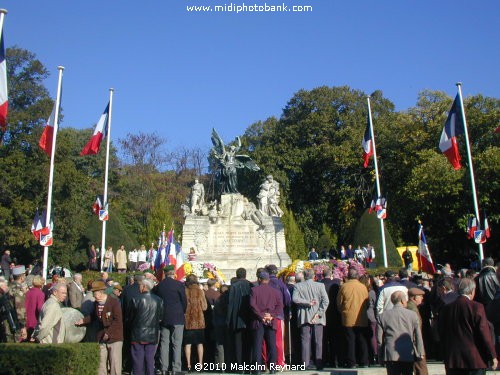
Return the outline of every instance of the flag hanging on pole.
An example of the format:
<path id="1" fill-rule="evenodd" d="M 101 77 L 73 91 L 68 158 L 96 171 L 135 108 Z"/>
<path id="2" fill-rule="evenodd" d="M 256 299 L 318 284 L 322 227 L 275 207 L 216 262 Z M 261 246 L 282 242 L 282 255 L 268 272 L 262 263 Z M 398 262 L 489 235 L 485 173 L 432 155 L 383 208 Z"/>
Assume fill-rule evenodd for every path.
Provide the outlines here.
<path id="1" fill-rule="evenodd" d="M 367 120 L 367 125 L 365 130 L 364 135 L 362 142 L 363 152 L 364 168 L 367 168 L 371 157 L 373 154 L 373 143 L 371 135 L 371 128 L 369 118 L 369 116 Z"/>
<path id="2" fill-rule="evenodd" d="M 109 102 L 95 127 L 92 137 L 84 147 L 80 154 L 82 156 L 87 155 L 98 154 L 102 140 L 105 138 L 108 132 Z"/>
<path id="3" fill-rule="evenodd" d="M 108 221 L 109 219 L 108 203 L 106 203 L 104 207 L 99 210 L 99 220 L 102 221 Z"/>
<path id="4" fill-rule="evenodd" d="M 52 219 L 51 219 L 49 224 L 46 223 L 46 210 L 44 210 L 44 211 L 41 218 L 40 219 L 42 228 L 39 231 L 39 239 L 40 245 L 45 246 L 52 246 L 53 242 L 53 223 Z"/>
<path id="5" fill-rule="evenodd" d="M 176 261 L 177 259 L 175 246 L 174 239 L 174 230 L 173 228 L 168 232 L 167 241 L 168 260 L 168 264 L 171 265 L 176 266 Z"/>
<path id="6" fill-rule="evenodd" d="M 186 276 L 184 268 L 184 259 L 180 244 L 176 242 L 175 246 L 176 252 L 176 266 L 175 264 L 176 279 L 179 280 L 183 279 Z"/>
<path id="7" fill-rule="evenodd" d="M 475 216 L 471 216 L 468 218 L 467 229 L 467 238 L 469 239 L 473 239 L 475 231 L 477 231 L 477 220 Z"/>
<path id="8" fill-rule="evenodd" d="M 419 267 L 422 271 L 430 274 L 434 274 L 436 272 L 426 240 L 422 224 L 420 224 L 418 236 L 419 238 L 419 244 L 418 246 L 420 267 Z"/>
<path id="9" fill-rule="evenodd" d="M 37 241 L 41 240 L 40 239 L 40 233 L 43 227 L 41 218 L 40 217 L 38 209 L 37 209 L 32 223 L 31 230 L 32 233 Z"/>
<path id="10" fill-rule="evenodd" d="M 7 125 L 8 103 L 7 73 L 6 60 L 4 44 L 4 35 L 3 30 L 0 30 L 1 35 L 0 38 L 0 128 L 5 129 Z"/>
<path id="11" fill-rule="evenodd" d="M 440 138 L 439 147 L 441 151 L 447 158 L 455 170 L 461 169 L 460 158 L 456 136 L 464 133 L 464 120 L 462 116 L 462 110 L 459 95 L 457 94 L 451 108 Z"/>
<path id="12" fill-rule="evenodd" d="M 46 153 L 50 156 L 52 151 L 52 145 L 54 133 L 54 127 L 56 108 L 56 104 L 55 102 L 50 116 L 46 124 L 43 132 L 41 137 L 39 141 L 39 147 Z"/>
<path id="13" fill-rule="evenodd" d="M 490 238 L 491 236 L 491 231 L 490 229 L 488 220 L 486 214 L 485 215 L 484 222 L 484 226 L 485 236 L 486 238 Z"/>
<path id="14" fill-rule="evenodd" d="M 103 196 L 101 195 L 97 195 L 96 198 L 95 202 L 93 203 L 92 210 L 93 214 L 99 216 L 99 211 L 102 209 L 103 205 Z"/>
<path id="15" fill-rule="evenodd" d="M 368 213 L 376 212 L 377 216 L 377 218 L 382 219 L 386 219 L 387 215 L 387 210 L 386 212 L 387 206 L 387 202 L 386 198 L 382 197 L 375 198 L 375 197 L 371 200 L 371 204 Z"/>

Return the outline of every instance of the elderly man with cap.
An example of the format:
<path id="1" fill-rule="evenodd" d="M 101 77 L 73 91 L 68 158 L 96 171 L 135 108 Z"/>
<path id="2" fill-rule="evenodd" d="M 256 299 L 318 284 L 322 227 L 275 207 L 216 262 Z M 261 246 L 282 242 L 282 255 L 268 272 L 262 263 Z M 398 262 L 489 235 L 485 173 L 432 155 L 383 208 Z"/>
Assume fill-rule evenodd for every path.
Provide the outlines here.
<path id="1" fill-rule="evenodd" d="M 415 287 L 409 289 L 408 292 L 409 299 L 407 303 L 407 309 L 415 312 L 419 318 L 420 324 L 420 329 L 422 329 L 422 320 L 418 306 L 420 306 L 424 300 L 425 292 L 421 289 Z M 428 371 L 425 356 L 420 359 L 415 361 L 413 370 L 414 370 L 415 375 L 428 375 Z"/>
<path id="2" fill-rule="evenodd" d="M 104 375 L 108 374 L 107 368 L 109 363 L 110 375 L 121 375 L 122 371 L 123 324 L 122 321 L 122 311 L 120 303 L 117 299 L 107 295 L 105 291 L 107 287 L 105 283 L 101 281 L 96 281 L 92 283 L 92 290 L 95 300 L 95 308 L 92 314 L 77 322 L 76 325 L 89 324 L 94 320 L 98 321 L 97 341 L 99 342 L 100 352 L 100 364 L 98 372 L 99 375 Z"/>
<path id="3" fill-rule="evenodd" d="M 391 270 L 388 270 L 385 272 L 386 282 L 379 290 L 379 295 L 377 300 L 376 311 L 379 317 L 387 310 L 392 309 L 393 305 L 391 301 L 391 295 L 396 291 L 401 291 L 404 293 L 406 301 L 408 298 L 408 291 L 407 287 L 401 284 L 396 278 L 395 272 Z"/>
<path id="4" fill-rule="evenodd" d="M 283 310 L 282 298 L 279 291 L 269 285 L 270 274 L 265 271 L 261 271 L 258 275 L 258 281 L 259 285 L 252 288 L 250 294 L 250 306 L 254 316 L 251 323 L 251 328 L 253 331 L 253 363 L 262 365 L 262 346 L 264 339 L 266 344 L 268 361 L 270 372 L 275 374 L 277 357 L 276 346 L 276 333 L 278 322 L 276 319 Z M 255 373 L 260 374 L 262 368 L 259 367 Z"/>
<path id="5" fill-rule="evenodd" d="M 62 303 L 66 300 L 67 294 L 67 286 L 63 283 L 56 283 L 50 288 L 51 295 L 44 304 L 40 313 L 38 323 L 32 335 L 32 341 L 36 340 L 43 344 L 49 344 L 64 343 L 65 335 L 65 326 L 64 321 L 62 318 Z"/>

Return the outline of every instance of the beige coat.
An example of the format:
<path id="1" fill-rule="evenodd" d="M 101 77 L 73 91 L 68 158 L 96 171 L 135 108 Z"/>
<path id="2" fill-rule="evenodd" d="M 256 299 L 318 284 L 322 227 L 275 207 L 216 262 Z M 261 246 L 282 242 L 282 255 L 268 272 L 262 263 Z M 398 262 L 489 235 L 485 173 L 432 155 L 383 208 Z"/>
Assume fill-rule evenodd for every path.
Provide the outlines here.
<path id="1" fill-rule="evenodd" d="M 365 285 L 360 282 L 356 279 L 352 279 L 346 281 L 340 288 L 337 298 L 337 306 L 340 312 L 343 326 L 348 327 L 367 327 L 368 323 L 367 310 L 369 302 L 368 297 L 368 291 Z"/>
<path id="2" fill-rule="evenodd" d="M 119 249 L 116 254 L 117 269 L 126 269 L 127 267 L 127 255 L 125 250 L 123 250 Z"/>
<path id="3" fill-rule="evenodd" d="M 62 316 L 61 304 L 54 295 L 51 295 L 47 301 L 44 304 L 40 313 L 38 323 L 34 331 L 33 336 L 43 344 L 49 344 L 64 343 L 65 335 L 65 325 Z"/>

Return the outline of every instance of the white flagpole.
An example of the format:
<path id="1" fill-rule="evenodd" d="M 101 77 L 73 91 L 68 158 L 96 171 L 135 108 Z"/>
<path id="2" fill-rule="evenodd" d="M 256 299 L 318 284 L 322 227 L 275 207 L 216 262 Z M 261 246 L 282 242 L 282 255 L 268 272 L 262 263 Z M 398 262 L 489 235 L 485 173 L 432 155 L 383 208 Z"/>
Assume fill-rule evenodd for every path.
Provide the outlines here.
<path id="1" fill-rule="evenodd" d="M 112 101 L 114 88 L 110 88 L 109 109 L 106 135 L 107 139 L 106 148 L 105 176 L 103 202 L 104 209 L 108 210 L 107 196 L 108 190 L 108 176 L 109 162 L 110 140 L 110 135 L 112 115 Z M 103 267 L 105 249 L 106 233 L 106 220 L 103 220 L 102 225 L 102 230 L 101 253 L 101 271 Z"/>
<path id="2" fill-rule="evenodd" d="M 0 9 L 0 37 L 4 36 L 3 35 L 3 27 L 5 14 L 6 14 L 9 12 L 5 9 Z"/>
<path id="3" fill-rule="evenodd" d="M 461 106 L 461 111 L 463 120 L 467 154 L 468 158 L 471 183 L 472 193 L 473 197 L 473 201 L 477 223 L 478 227 L 480 227 L 480 222 L 479 209 L 478 205 L 476 188 L 475 183 L 475 179 L 473 165 L 467 126 L 465 113 L 462 94 L 461 87 L 461 82 L 456 83 L 458 88 L 458 92 Z M 481 243 L 479 243 L 479 259 L 481 263 L 484 257 L 483 248 Z"/>
<path id="4" fill-rule="evenodd" d="M 47 202 L 45 225 L 50 227 L 51 223 L 51 214 L 53 182 L 54 168 L 54 163 L 58 125 L 59 110 L 61 97 L 62 79 L 64 67 L 62 66 L 58 66 L 59 73 L 55 107 L 55 113 L 54 117 L 52 146 L 51 153 L 49 173 L 49 180 Z M 43 261 L 43 276 L 45 280 L 47 280 L 48 262 L 48 246 L 44 246 Z"/>
<path id="5" fill-rule="evenodd" d="M 370 96 L 367 97 L 369 119 L 370 125 L 370 131 L 372 140 L 373 150 L 373 154 L 374 162 L 376 177 L 377 199 L 381 197 L 381 191 L 380 187 L 378 167 L 375 140 L 374 130 L 372 120 L 370 100 Z M 380 225 L 382 244 L 384 267 L 386 268 L 388 267 L 387 260 L 386 242 L 385 238 L 384 219 L 380 219 Z"/>

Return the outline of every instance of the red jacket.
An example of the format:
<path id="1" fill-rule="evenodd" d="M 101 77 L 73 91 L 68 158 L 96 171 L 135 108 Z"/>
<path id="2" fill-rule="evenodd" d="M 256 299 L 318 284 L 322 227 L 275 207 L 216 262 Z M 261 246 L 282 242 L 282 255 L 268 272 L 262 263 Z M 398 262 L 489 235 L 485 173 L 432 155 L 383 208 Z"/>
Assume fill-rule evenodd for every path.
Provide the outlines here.
<path id="1" fill-rule="evenodd" d="M 439 316 L 439 329 L 441 344 L 444 350 L 444 363 L 446 368 L 455 369 L 486 369 L 489 361 L 496 357 L 495 349 L 493 343 L 491 330 L 490 330 L 483 305 L 477 302 L 469 300 L 466 296 L 461 295 L 455 301 L 443 307 Z"/>

